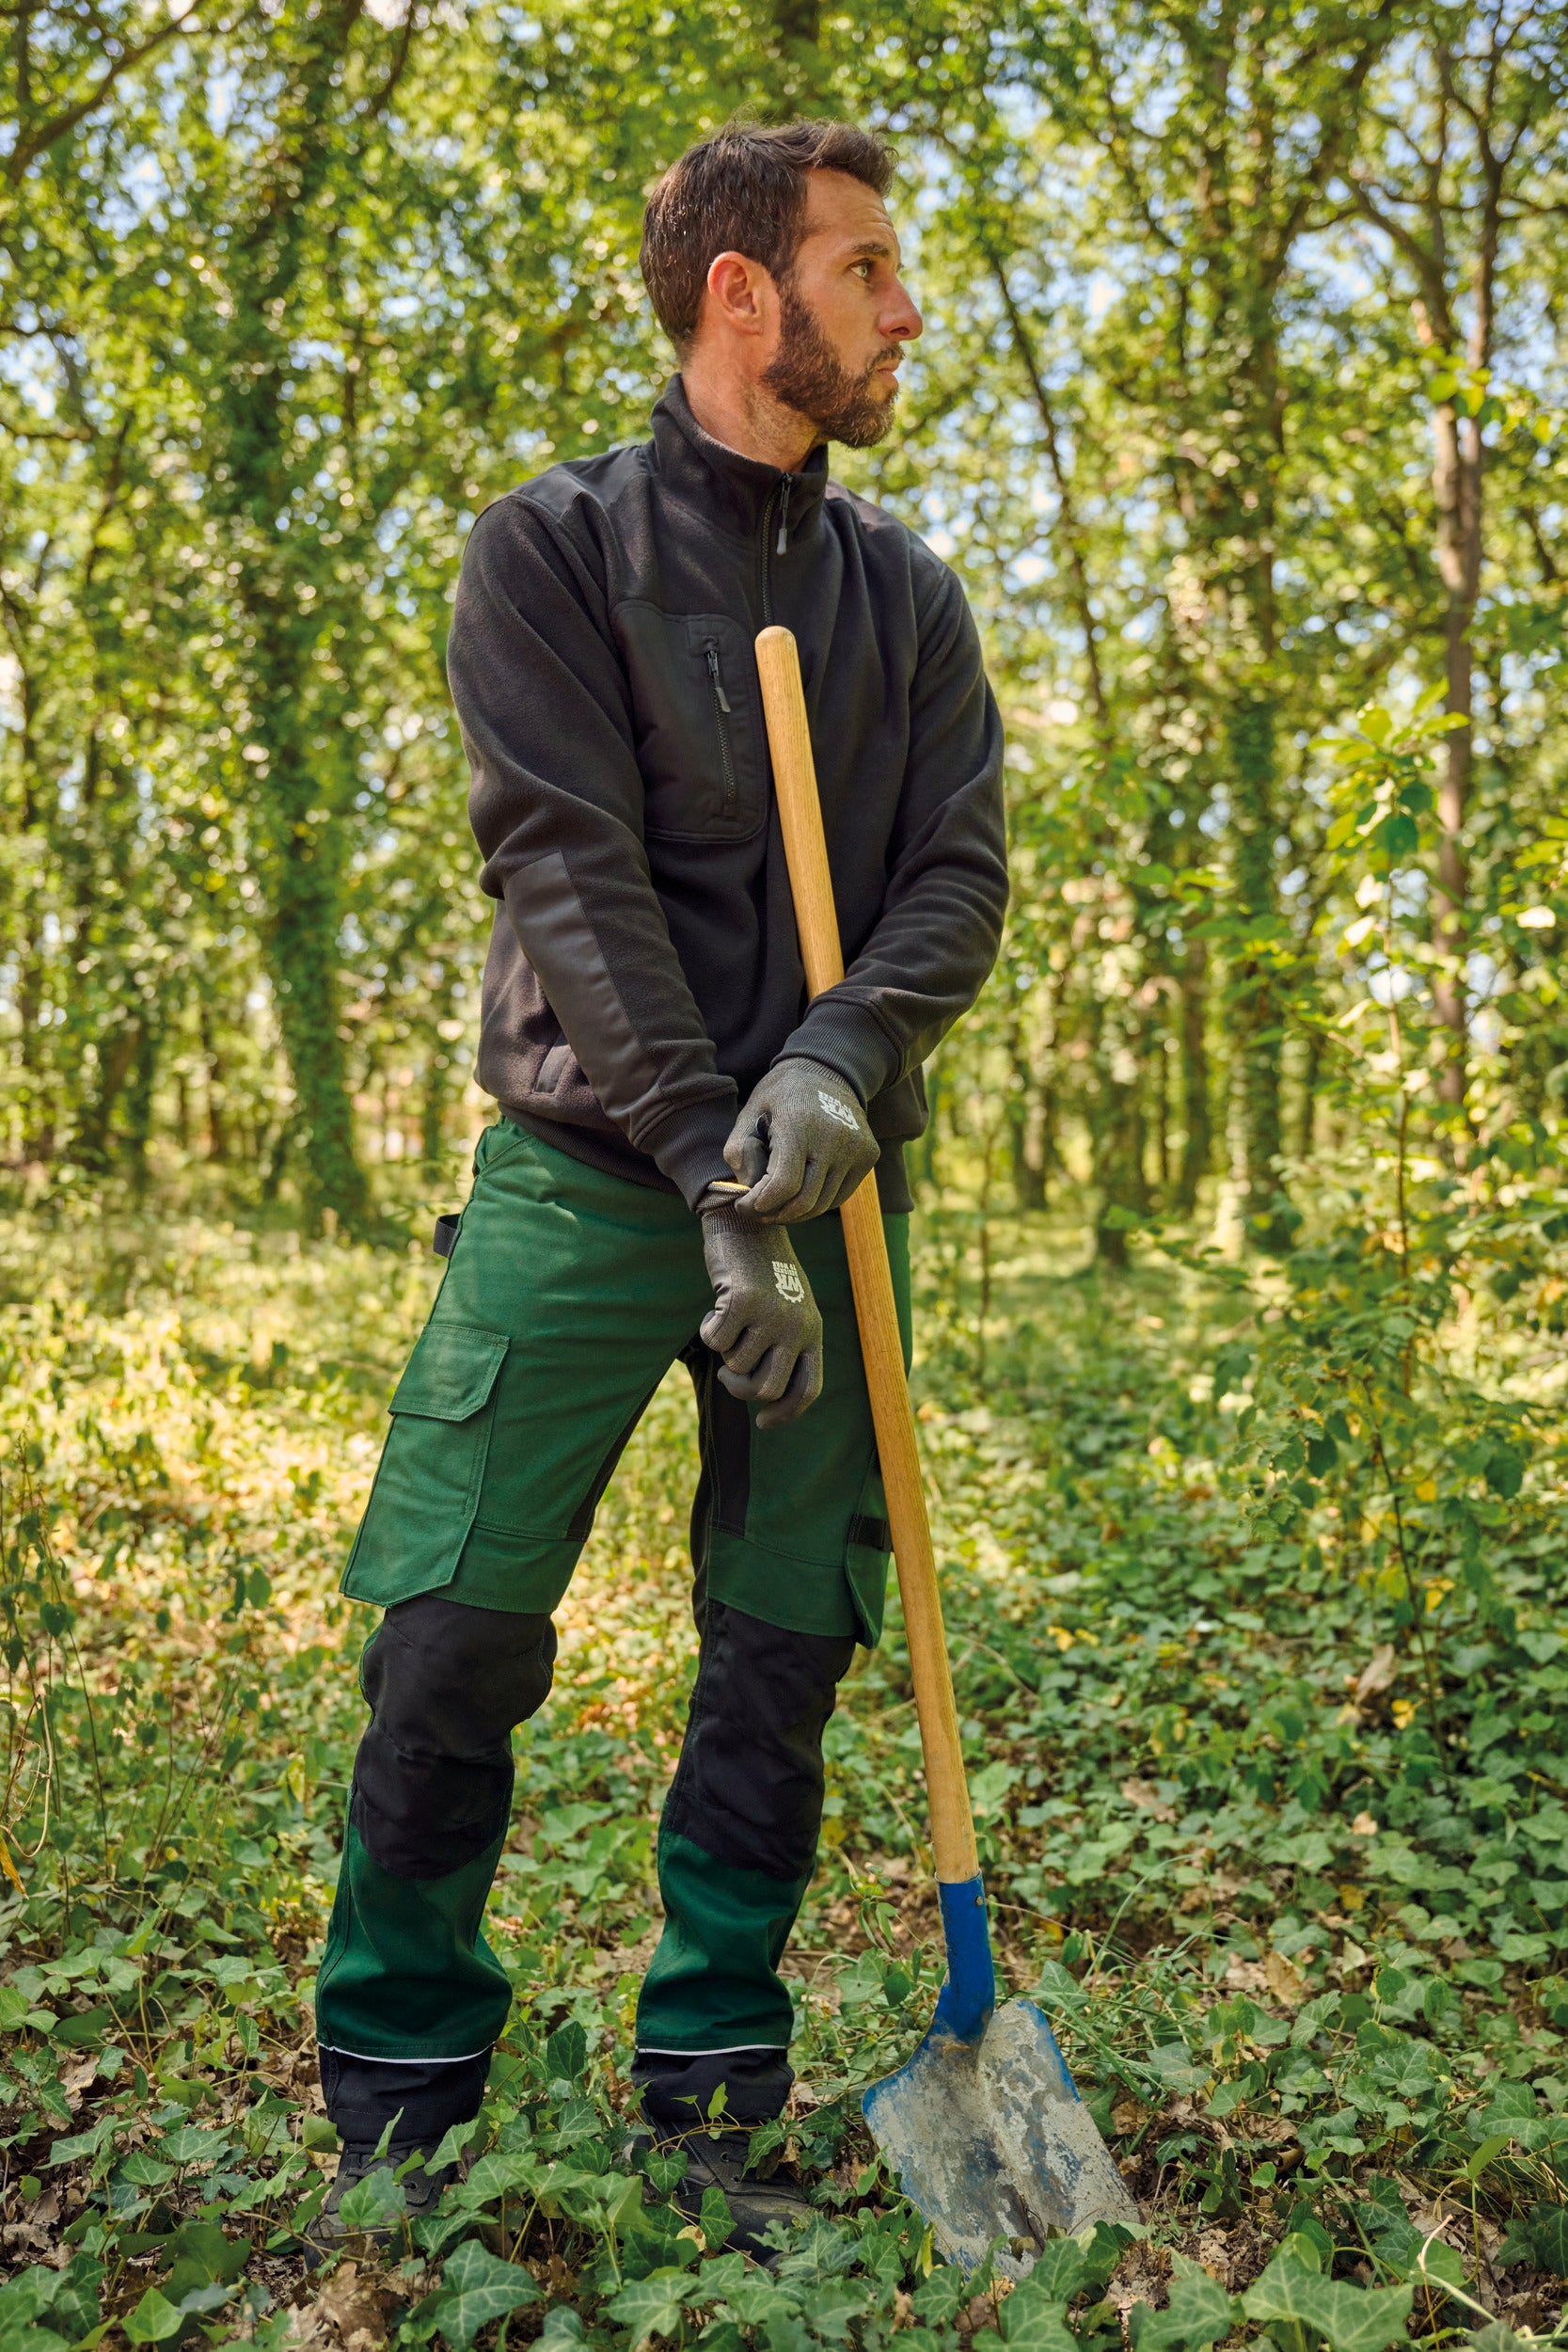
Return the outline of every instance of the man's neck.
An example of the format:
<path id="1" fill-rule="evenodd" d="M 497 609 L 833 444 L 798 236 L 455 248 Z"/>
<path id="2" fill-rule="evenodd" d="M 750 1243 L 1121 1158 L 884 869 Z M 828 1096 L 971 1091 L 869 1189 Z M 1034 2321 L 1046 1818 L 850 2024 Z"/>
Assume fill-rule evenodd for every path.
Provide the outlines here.
<path id="1" fill-rule="evenodd" d="M 695 357 L 683 367 L 682 379 L 689 405 L 698 424 L 709 437 L 738 454 L 791 473 L 800 469 L 822 437 L 811 421 L 780 402 L 759 385 L 721 375 Z"/>

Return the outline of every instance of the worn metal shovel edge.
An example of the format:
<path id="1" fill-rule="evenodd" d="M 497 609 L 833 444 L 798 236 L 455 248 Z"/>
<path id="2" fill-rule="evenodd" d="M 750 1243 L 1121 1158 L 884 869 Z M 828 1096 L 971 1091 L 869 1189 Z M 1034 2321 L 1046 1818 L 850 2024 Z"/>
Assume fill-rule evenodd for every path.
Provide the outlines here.
<path id="1" fill-rule="evenodd" d="M 994 2265 L 1003 2277 L 1022 2278 L 1049 2235 L 1077 2233 L 1100 2221 L 1136 2226 L 1139 2213 L 1087 2108 L 1078 2094 L 1045 2015 L 1034 2003 L 1018 1998 L 998 2010 L 982 1879 L 938 1883 L 948 1964 L 930 2029 L 908 2063 L 864 2093 L 863 2106 L 869 2127 L 910 2199 L 931 2226 L 937 2248 L 967 2273 L 1002 2239 Z"/>

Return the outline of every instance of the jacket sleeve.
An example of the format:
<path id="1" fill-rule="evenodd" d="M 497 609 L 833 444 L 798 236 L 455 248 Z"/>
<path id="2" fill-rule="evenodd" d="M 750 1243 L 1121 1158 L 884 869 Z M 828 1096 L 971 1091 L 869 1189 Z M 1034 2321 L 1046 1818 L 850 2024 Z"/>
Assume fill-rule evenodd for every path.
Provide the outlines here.
<path id="1" fill-rule="evenodd" d="M 693 1204 L 710 1179 L 730 1175 L 721 1152 L 738 1107 L 735 1083 L 718 1072 L 715 1051 L 681 967 L 652 880 L 642 839 L 642 797 L 626 683 L 611 642 L 592 543 L 579 546 L 522 495 L 498 501 L 477 522 L 465 549 L 448 652 L 449 677 L 472 775 L 469 816 L 483 857 L 482 887 L 504 904 L 514 931 L 603 1110 Z"/>
<path id="2" fill-rule="evenodd" d="M 957 578 L 943 566 L 920 628 L 918 666 L 911 689 L 909 754 L 881 914 L 848 963 L 844 982 L 815 999 L 777 1057 L 809 1056 L 838 1071 L 866 1103 L 920 1066 L 978 994 L 997 955 L 1007 898 L 1002 724 L 985 673 L 977 632 Z"/>

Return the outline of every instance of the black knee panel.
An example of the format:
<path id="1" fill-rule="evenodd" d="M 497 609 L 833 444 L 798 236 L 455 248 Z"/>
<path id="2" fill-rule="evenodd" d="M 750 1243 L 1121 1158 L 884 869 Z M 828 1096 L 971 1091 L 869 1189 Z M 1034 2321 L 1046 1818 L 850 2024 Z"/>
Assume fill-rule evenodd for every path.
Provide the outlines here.
<path id="1" fill-rule="evenodd" d="M 509 1733 L 540 1708 L 551 1686 L 557 1638 L 549 1617 L 471 1607 L 431 1593 L 390 1607 L 361 1659 L 360 1682 L 372 1715 L 356 1759 L 349 1818 L 372 1861 L 395 1876 L 416 1880 L 444 1877 L 483 1852 L 505 1829 L 514 1777 Z"/>
<path id="2" fill-rule="evenodd" d="M 698 1674 L 677 1774 L 666 1804 L 663 1824 L 729 1867 L 754 1869 L 785 1882 L 802 1879 L 812 1868 L 820 1824 L 823 1792 L 822 1735 L 855 1648 L 851 1637 L 828 1637 L 783 1629 L 712 1600 L 705 1609 Z"/>

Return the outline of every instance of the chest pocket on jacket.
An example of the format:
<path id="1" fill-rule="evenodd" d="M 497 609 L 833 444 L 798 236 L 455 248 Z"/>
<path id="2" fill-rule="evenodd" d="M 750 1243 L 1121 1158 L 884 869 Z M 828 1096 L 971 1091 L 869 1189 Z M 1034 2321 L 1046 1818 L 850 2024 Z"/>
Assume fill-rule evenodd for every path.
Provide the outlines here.
<path id="1" fill-rule="evenodd" d="M 726 615 L 674 616 L 644 601 L 619 605 L 614 619 L 632 690 L 637 755 L 644 785 L 644 834 L 648 838 L 710 842 L 743 840 L 758 831 L 767 817 L 767 768 L 752 644 L 742 625 Z"/>

